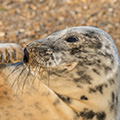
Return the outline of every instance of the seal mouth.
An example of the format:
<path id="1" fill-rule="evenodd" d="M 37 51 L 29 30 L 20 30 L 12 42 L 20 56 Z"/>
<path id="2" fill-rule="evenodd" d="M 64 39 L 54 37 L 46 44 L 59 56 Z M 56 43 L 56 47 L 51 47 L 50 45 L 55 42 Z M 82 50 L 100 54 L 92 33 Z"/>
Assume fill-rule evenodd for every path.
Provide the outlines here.
<path id="1" fill-rule="evenodd" d="M 71 70 L 75 69 L 75 68 L 78 64 L 78 62 L 69 62 L 71 63 L 66 63 L 68 64 L 64 63 L 62 64 L 55 67 L 55 66 L 50 67 L 51 70 L 55 70 L 55 69 L 59 70 L 66 69 L 67 71 L 71 71 Z"/>
<path id="2" fill-rule="evenodd" d="M 53 66 L 43 66 L 39 64 L 38 63 L 37 67 L 29 65 L 29 67 L 27 64 L 27 68 L 30 69 L 31 73 L 36 76 L 38 77 L 42 77 L 40 76 L 44 77 L 43 76 L 45 77 L 43 78 L 47 78 L 45 76 L 47 76 L 48 76 L 48 74 L 52 72 L 55 73 L 53 72 L 61 74 L 63 74 L 61 73 L 66 71 L 67 73 L 74 70 L 78 64 L 78 62 L 69 62 L 71 63 L 66 63 L 68 64 L 64 63 L 59 65 Z"/>

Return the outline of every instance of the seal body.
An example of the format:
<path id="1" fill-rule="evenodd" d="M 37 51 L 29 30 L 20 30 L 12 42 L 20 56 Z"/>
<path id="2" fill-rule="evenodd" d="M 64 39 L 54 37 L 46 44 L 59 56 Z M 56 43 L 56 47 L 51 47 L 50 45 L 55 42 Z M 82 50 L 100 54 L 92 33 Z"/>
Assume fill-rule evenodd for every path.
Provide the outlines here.
<path id="1" fill-rule="evenodd" d="M 44 39 L 38 40 L 30 43 L 25 47 L 24 51 L 24 55 L 23 62 L 14 64 L 5 65 L 1 65 L 0 69 L 1 77 L 0 81 L 1 85 L 1 106 L 0 110 L 2 114 L 2 120 L 10 118 L 14 119 L 35 120 L 87 120 L 119 120 L 119 94 L 120 86 L 119 88 L 120 76 L 120 62 L 117 51 L 112 39 L 108 34 L 101 30 L 97 28 L 89 27 L 73 27 L 55 33 L 51 35 Z M 7 112 L 8 115 L 6 115 L 6 110 Z M 12 110 L 14 112 L 9 112 Z"/>

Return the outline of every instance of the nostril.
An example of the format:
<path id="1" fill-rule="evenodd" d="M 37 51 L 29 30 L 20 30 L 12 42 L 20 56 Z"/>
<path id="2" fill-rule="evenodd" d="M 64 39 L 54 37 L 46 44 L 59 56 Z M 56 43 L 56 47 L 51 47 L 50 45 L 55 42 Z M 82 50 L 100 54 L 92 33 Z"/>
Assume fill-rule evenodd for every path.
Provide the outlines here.
<path id="1" fill-rule="evenodd" d="M 23 59 L 24 63 L 28 63 L 29 59 L 29 55 L 27 49 L 25 47 L 24 52 L 24 58 Z"/>

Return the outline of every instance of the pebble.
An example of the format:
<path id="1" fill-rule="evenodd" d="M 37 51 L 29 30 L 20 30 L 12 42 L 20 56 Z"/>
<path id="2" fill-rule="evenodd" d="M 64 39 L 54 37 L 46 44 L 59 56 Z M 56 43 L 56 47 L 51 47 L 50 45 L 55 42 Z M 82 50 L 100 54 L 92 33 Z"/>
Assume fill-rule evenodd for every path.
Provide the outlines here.
<path id="1" fill-rule="evenodd" d="M 4 37 L 5 35 L 5 33 L 4 32 L 0 32 L 0 37 Z"/>
<path id="2" fill-rule="evenodd" d="M 47 36 L 56 31 L 61 30 L 65 28 L 76 26 L 94 26 L 100 28 L 104 30 L 113 37 L 113 39 L 117 45 L 119 49 L 120 47 L 120 37 L 119 33 L 120 23 L 120 9 L 119 11 L 120 5 L 120 1 L 118 0 L 91 0 L 80 0 L 67 0 L 63 1 L 59 0 L 49 0 L 51 1 L 43 0 L 1 0 L 0 4 L 0 8 L 4 8 L 4 10 L 0 9 L 0 42 L 10 42 L 12 41 L 16 43 L 20 43 L 23 47 L 28 41 L 31 41 L 43 38 Z"/>

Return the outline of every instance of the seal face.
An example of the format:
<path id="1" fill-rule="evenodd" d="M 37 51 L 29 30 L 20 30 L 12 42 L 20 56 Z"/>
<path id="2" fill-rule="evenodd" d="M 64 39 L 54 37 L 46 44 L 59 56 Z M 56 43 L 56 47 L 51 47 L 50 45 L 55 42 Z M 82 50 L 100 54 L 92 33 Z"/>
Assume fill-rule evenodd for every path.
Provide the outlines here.
<path id="1" fill-rule="evenodd" d="M 108 120 L 109 116 L 115 117 L 118 113 L 116 112 L 118 108 L 118 101 L 119 81 L 118 74 L 119 68 L 119 60 L 116 49 L 112 40 L 108 34 L 101 30 L 96 28 L 90 27 L 75 27 L 66 29 L 59 32 L 55 33 L 50 36 L 46 38 L 41 40 L 35 41 L 27 45 L 25 49 L 24 60 L 26 66 L 35 73 L 37 73 L 40 77 L 42 82 L 44 83 L 50 87 L 58 96 L 62 100 L 72 108 L 76 111 L 76 119 L 81 118 L 86 120 L 90 119 L 101 120 Z M 48 85 L 47 82 L 50 75 L 49 83 L 51 84 Z M 42 71 L 42 76 L 40 75 Z"/>
<path id="2" fill-rule="evenodd" d="M 24 85 L 28 86 L 28 81 L 33 80 L 29 76 L 33 75 L 38 77 L 41 83 L 40 92 L 35 94 L 37 99 L 31 100 L 34 99 L 29 97 L 32 92 L 36 88 L 32 89 L 29 89 L 29 95 L 21 101 L 26 101 L 28 99 L 31 101 L 37 101 L 37 110 L 39 108 L 40 119 L 51 120 L 55 119 L 62 120 L 67 120 L 65 119 L 72 120 L 119 120 L 119 93 L 120 87 L 119 89 L 120 75 L 120 61 L 117 52 L 116 48 L 111 38 L 108 34 L 101 30 L 96 28 L 90 27 L 74 27 L 72 28 L 65 29 L 51 35 L 44 39 L 38 40 L 30 43 L 26 46 L 24 50 L 24 54 L 23 63 L 20 63 L 20 70 L 18 68 L 18 73 L 16 74 L 17 78 L 17 82 L 22 81 Z M 25 104 L 20 103 L 20 105 L 27 109 Z M 14 64 L 15 69 L 19 64 Z M 24 79 L 25 72 L 29 78 L 25 77 Z M 31 111 L 30 105 L 27 106 Z M 31 102 L 31 106 L 35 105 Z M 48 92 L 46 95 L 46 90 Z M 40 102 L 40 107 L 38 104 Z M 13 67 L 12 65 L 9 67 Z"/>

